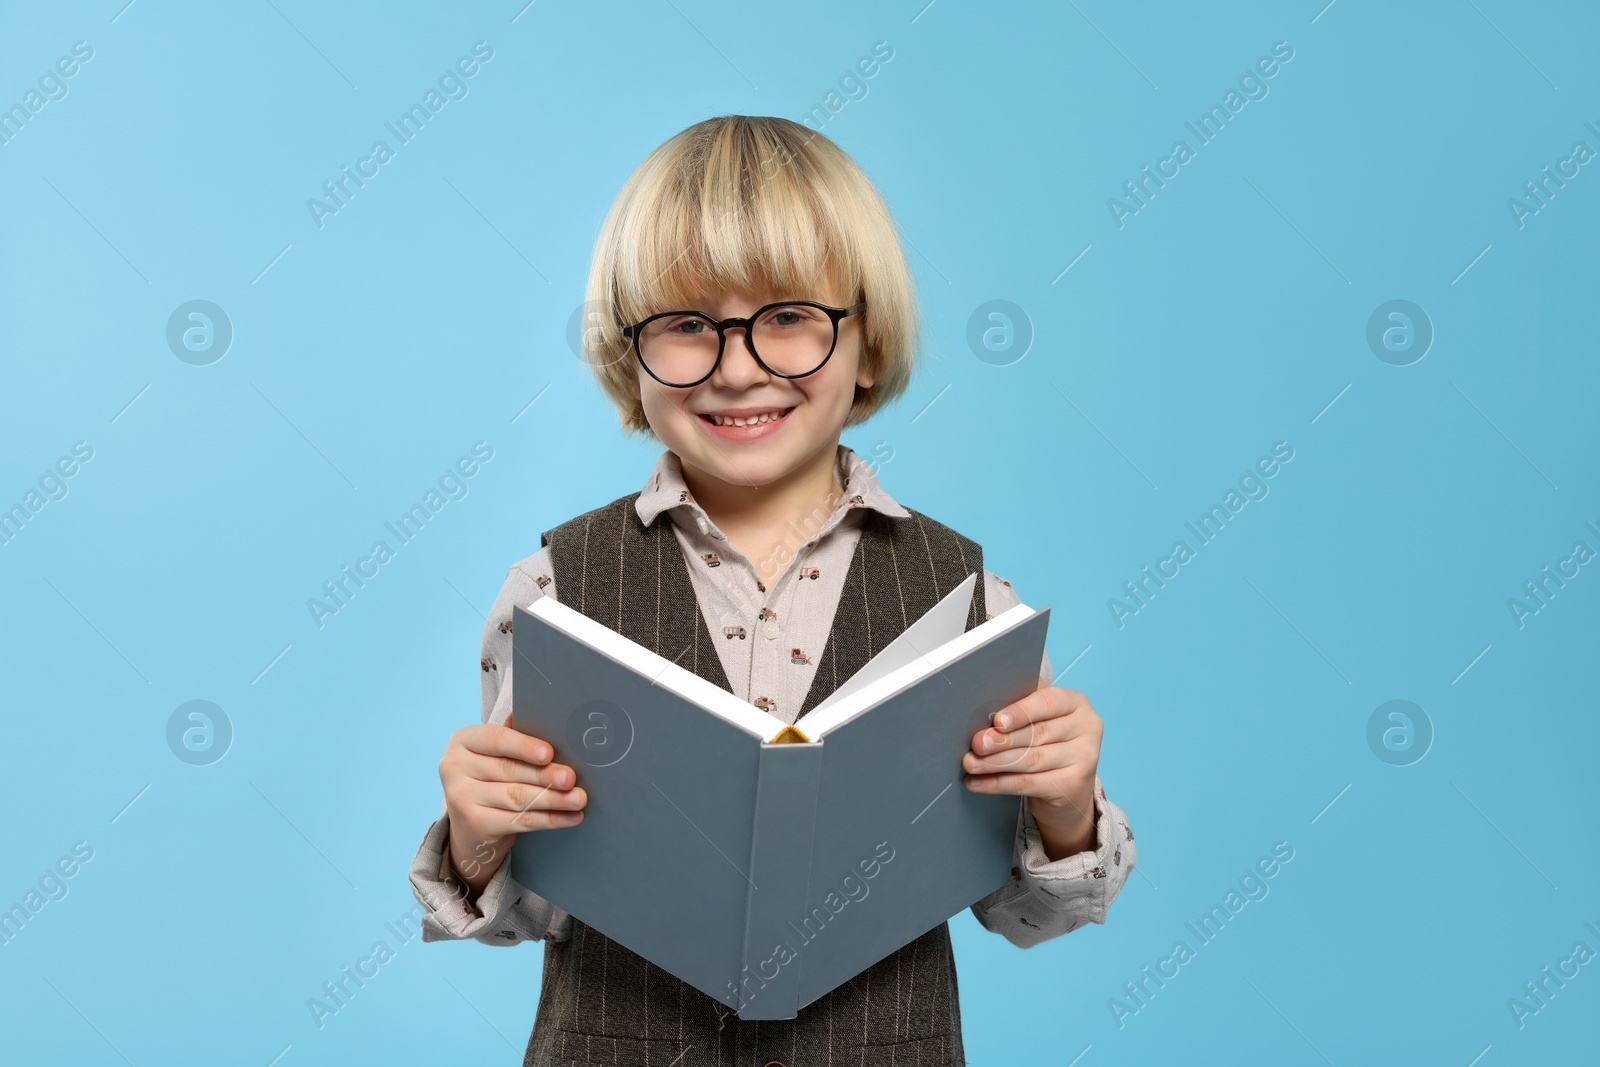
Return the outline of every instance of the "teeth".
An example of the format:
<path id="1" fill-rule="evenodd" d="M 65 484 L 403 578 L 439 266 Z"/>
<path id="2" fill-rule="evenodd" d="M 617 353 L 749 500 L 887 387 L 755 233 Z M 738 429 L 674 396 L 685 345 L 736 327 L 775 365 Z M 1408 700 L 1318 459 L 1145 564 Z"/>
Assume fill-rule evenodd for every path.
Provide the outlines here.
<path id="1" fill-rule="evenodd" d="M 776 421 L 786 409 L 778 409 L 773 411 L 759 414 L 754 416 L 733 418 L 717 415 L 709 416 L 715 424 L 726 426 L 745 426 L 763 422 Z"/>

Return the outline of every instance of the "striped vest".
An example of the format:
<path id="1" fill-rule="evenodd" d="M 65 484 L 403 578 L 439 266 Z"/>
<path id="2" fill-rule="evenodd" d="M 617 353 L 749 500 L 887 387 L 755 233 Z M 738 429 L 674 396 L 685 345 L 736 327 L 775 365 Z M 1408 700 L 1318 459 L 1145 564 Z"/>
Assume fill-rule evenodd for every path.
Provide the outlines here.
<path id="1" fill-rule="evenodd" d="M 751 1021 L 573 917 L 570 939 L 544 942 L 544 971 L 534 1027 L 525 1055 L 524 1066 L 613 1065 L 632 1067 L 810 1067 L 910 1063 L 933 1067 L 964 1064 L 956 974 L 947 921 L 940 924 L 804 1008 L 791 1020 Z M 665 512 L 647 528 L 637 514 L 634 492 L 542 533 L 564 603 L 732 692 L 692 586 L 685 559 Z M 909 508 L 910 517 L 892 517 L 868 508 L 829 634 L 801 711 L 802 717 L 970 573 L 979 573 L 966 628 L 970 630 L 986 618 L 980 545 Z"/>

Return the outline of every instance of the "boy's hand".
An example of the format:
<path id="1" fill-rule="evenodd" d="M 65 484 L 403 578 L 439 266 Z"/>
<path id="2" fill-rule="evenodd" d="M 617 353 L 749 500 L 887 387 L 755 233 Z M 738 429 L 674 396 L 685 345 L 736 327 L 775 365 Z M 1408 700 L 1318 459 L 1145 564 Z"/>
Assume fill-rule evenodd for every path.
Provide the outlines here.
<path id="1" fill-rule="evenodd" d="M 1054 860 L 1090 849 L 1094 844 L 1094 789 L 1103 728 L 1101 719 L 1081 691 L 1047 685 L 1041 677 L 1037 691 L 995 713 L 992 725 L 973 734 L 971 749 L 963 758 L 967 788 L 977 792 L 1011 793 L 1027 797 L 1049 859 Z"/>
<path id="2" fill-rule="evenodd" d="M 450 828 L 449 840 L 452 863 L 475 895 L 484 888 L 503 863 L 516 834 L 526 831 L 573 826 L 581 820 L 587 792 L 576 786 L 576 772 L 568 765 L 551 762 L 554 750 L 548 742 L 503 725 L 479 724 L 455 731 L 438 766 Z"/>

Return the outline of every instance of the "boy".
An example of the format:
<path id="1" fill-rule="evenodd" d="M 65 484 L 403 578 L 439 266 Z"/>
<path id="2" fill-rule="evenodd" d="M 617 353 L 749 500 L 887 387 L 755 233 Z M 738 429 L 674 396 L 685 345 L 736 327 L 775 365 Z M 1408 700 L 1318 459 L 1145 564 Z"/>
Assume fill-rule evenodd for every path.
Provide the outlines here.
<path id="1" fill-rule="evenodd" d="M 792 724 L 972 571 L 980 571 L 967 629 L 1019 602 L 1009 584 L 984 567 L 979 544 L 890 498 L 867 463 L 838 441 L 843 427 L 861 422 L 907 387 L 918 339 L 910 278 L 888 212 L 864 173 L 829 140 L 785 119 L 724 116 L 694 125 L 657 148 L 629 179 L 602 228 L 589 281 L 590 306 L 611 309 L 586 351 L 627 432 L 646 432 L 667 446 L 642 489 L 543 532 L 540 550 L 512 567 L 483 631 L 483 723 L 455 732 L 439 765 L 446 802 L 411 866 L 412 887 L 425 907 L 424 940 L 470 937 L 493 945 L 545 939 L 544 982 L 524 1064 L 807 1064 L 830 1061 L 964 1063 L 955 968 L 944 922 L 785 1021 L 750 1022 L 513 882 L 504 861 L 517 833 L 575 826 L 588 799 L 571 764 L 557 763 L 550 743 L 509 729 L 512 607 L 558 591 L 564 602 Z M 967 788 L 1020 796 L 1014 877 L 971 909 L 984 927 L 1025 948 L 1103 917 L 1136 859 L 1124 813 L 1107 800 L 1096 775 L 1102 723 L 1082 693 L 1052 686 L 1048 656 L 1036 692 L 997 713 L 963 758 Z"/>

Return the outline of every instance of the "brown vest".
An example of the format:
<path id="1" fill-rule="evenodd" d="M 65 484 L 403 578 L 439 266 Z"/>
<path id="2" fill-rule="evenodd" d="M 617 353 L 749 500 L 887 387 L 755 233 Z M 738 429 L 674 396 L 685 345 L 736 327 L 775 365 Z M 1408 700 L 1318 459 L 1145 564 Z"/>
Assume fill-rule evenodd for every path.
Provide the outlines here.
<path id="1" fill-rule="evenodd" d="M 929 1067 L 964 1064 L 957 985 L 948 923 L 942 923 L 799 1011 L 792 1020 L 751 1021 L 573 917 L 571 938 L 544 942 L 545 962 L 535 1024 L 525 1055 L 524 1067 L 566 1067 L 577 1064 L 678 1067 L 744 1067 L 914 1063 Z M 670 517 L 664 512 L 647 528 L 637 514 L 635 492 L 542 533 L 540 546 L 549 546 L 562 602 L 723 688 L 732 691 L 700 609 Z M 970 573 L 979 572 L 966 629 L 986 619 L 980 545 L 915 511 L 903 519 L 868 509 L 829 634 L 800 714 L 805 715 Z"/>

